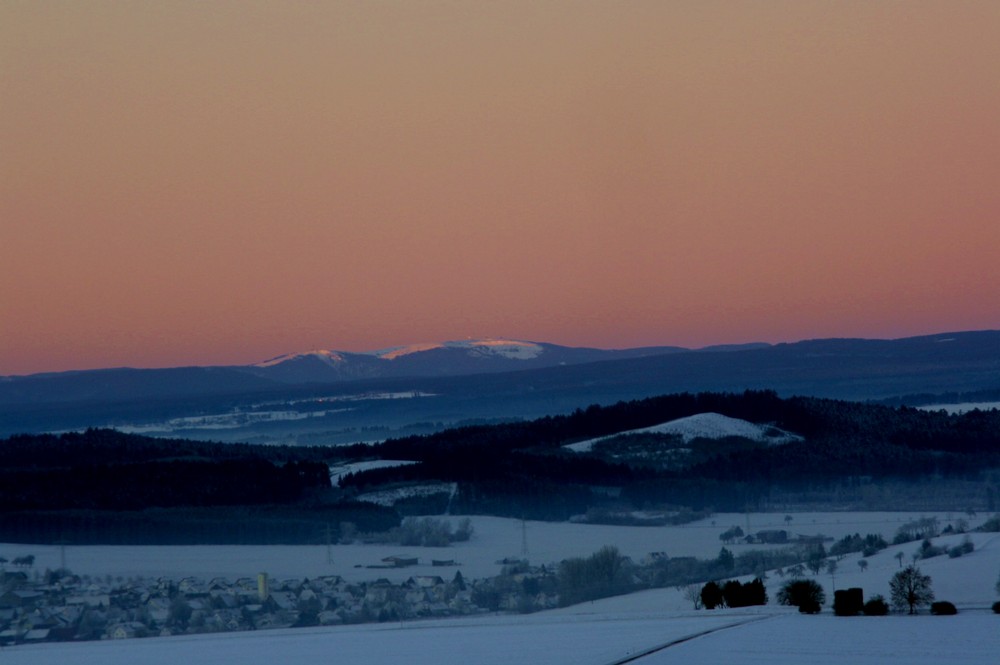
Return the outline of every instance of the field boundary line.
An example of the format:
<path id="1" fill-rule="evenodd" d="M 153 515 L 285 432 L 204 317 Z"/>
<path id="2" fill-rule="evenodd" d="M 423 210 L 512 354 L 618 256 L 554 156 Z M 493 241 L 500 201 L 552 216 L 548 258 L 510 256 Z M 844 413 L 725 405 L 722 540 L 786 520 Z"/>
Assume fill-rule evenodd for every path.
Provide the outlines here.
<path id="1" fill-rule="evenodd" d="M 718 632 L 761 621 L 772 619 L 778 615 L 768 615 L 761 617 L 755 617 L 718 626 L 674 639 L 668 642 L 645 649 L 641 651 L 607 663 L 606 665 L 625 665 L 646 657 L 653 654 L 694 639 Z"/>

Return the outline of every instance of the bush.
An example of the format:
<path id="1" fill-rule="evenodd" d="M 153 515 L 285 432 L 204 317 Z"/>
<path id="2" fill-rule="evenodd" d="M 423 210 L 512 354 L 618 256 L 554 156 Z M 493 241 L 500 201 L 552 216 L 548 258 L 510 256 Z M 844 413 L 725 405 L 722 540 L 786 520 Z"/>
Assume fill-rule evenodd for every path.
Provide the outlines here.
<path id="1" fill-rule="evenodd" d="M 889 607 L 884 598 L 880 594 L 872 597 L 869 601 L 865 603 L 863 610 L 865 616 L 887 616 L 889 612 Z"/>
<path id="2" fill-rule="evenodd" d="M 803 579 L 794 579 L 784 584 L 778 594 L 777 599 L 779 604 L 798 607 L 800 612 L 810 614 L 818 613 L 825 602 L 825 593 L 821 585 L 813 580 Z"/>
<path id="3" fill-rule="evenodd" d="M 993 612 L 997 614 L 1000 614 L 1000 601 L 993 603 L 992 608 Z"/>
<path id="4" fill-rule="evenodd" d="M 957 608 L 950 601 L 936 601 L 931 604 L 931 614 L 941 616 L 950 615 L 954 615 L 958 613 Z"/>
<path id="5" fill-rule="evenodd" d="M 834 593 L 834 602 L 833 607 L 835 615 L 840 616 L 855 616 L 861 613 L 864 607 L 863 592 L 862 588 L 852 588 L 845 590 L 836 590 Z"/>
<path id="6" fill-rule="evenodd" d="M 712 581 L 704 585 L 701 591 L 701 602 L 705 609 L 711 610 L 724 605 L 724 599 L 722 590 L 716 582 Z"/>
<path id="7" fill-rule="evenodd" d="M 721 591 L 724 605 L 731 608 L 744 607 L 758 605 L 766 605 L 767 601 L 766 589 L 763 583 L 758 577 L 752 581 L 742 585 L 738 580 L 728 580 L 722 587 Z"/>
<path id="8" fill-rule="evenodd" d="M 915 556 L 919 559 L 927 559 L 942 555 L 946 552 L 945 548 L 933 545 L 929 539 L 923 539 L 921 546 Z"/>

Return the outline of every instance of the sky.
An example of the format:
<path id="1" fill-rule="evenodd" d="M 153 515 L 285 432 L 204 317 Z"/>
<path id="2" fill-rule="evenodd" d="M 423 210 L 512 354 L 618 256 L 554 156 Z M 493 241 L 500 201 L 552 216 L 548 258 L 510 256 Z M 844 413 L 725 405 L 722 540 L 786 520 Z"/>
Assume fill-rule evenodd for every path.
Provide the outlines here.
<path id="1" fill-rule="evenodd" d="M 275 2 L 271 0 L 138 2 L 6 0 L 0 3 L 0 375 L 118 366 L 148 367 L 253 363 L 284 353 L 317 349 L 359 351 L 424 341 L 498 337 L 607 348 L 663 344 L 688 346 L 828 337 L 892 337 L 1000 327 L 1000 4 L 994 0 L 824 1 L 437 1 Z"/>

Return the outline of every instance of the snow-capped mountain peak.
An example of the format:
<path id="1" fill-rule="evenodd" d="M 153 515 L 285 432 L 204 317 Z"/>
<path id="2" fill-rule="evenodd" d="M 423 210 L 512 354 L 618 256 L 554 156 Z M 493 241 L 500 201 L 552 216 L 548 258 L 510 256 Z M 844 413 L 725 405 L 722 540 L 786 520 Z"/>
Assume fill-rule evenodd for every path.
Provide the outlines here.
<path id="1" fill-rule="evenodd" d="M 492 356 L 515 360 L 526 360 L 538 357 L 543 351 L 543 347 L 537 343 L 513 340 L 491 338 L 487 339 L 452 341 L 436 343 L 422 343 L 388 348 L 373 352 L 371 354 L 386 360 L 392 360 L 417 353 L 440 349 L 463 349 L 467 351 L 468 355 L 476 357 L 488 357 Z"/>
<path id="2" fill-rule="evenodd" d="M 253 365 L 254 367 L 263 368 L 271 367 L 279 365 L 289 361 L 302 360 L 309 358 L 314 358 L 330 366 L 335 366 L 344 361 L 344 355 L 338 352 L 327 350 L 315 350 L 309 352 L 286 354 Z"/>

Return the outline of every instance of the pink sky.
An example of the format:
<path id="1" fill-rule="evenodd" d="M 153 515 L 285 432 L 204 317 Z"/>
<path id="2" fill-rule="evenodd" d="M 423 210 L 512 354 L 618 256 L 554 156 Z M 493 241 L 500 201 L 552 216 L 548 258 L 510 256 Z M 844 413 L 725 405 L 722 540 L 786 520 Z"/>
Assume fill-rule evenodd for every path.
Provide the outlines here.
<path id="1" fill-rule="evenodd" d="M 1000 2 L 637 1 L 373 2 L 31 2 L 0 2 L 0 375 L 98 367 L 249 363 L 287 352 L 321 348 L 363 350 L 423 341 L 493 336 L 602 347 L 771 341 L 838 336 L 885 337 L 1000 326 Z"/>

